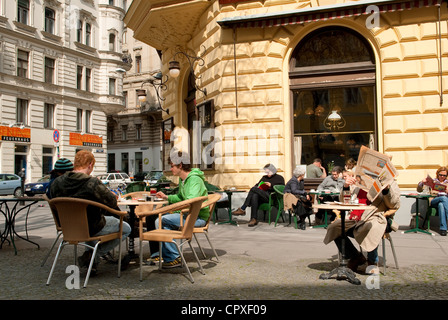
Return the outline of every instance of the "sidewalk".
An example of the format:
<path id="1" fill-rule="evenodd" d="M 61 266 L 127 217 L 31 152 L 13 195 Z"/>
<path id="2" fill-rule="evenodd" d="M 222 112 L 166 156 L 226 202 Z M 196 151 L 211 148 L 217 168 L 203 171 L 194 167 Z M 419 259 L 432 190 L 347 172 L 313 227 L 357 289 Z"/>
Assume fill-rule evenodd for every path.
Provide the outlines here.
<path id="1" fill-rule="evenodd" d="M 69 274 L 64 269 L 73 262 L 73 250 L 70 246 L 64 250 L 57 266 L 50 287 L 45 285 L 56 250 L 52 254 L 44 267 L 39 266 L 57 234 L 47 205 L 32 209 L 28 223 L 28 231 L 30 239 L 41 244 L 41 249 L 20 239 L 15 240 L 19 255 L 14 255 L 14 249 L 6 243 L 0 251 L 0 269 L 2 273 L 2 287 L 0 299 L 200 299 L 342 299 L 448 299 L 448 237 L 442 237 L 436 233 L 433 237 L 425 234 L 403 234 L 399 231 L 392 234 L 400 269 L 396 270 L 390 246 L 387 241 L 387 275 L 379 277 L 379 289 L 367 289 L 368 275 L 361 273 L 356 274 L 363 284 L 356 286 L 345 281 L 329 280 L 319 280 L 319 275 L 337 266 L 337 250 L 334 244 L 324 245 L 322 241 L 327 230 L 323 229 L 297 230 L 283 223 L 277 226 L 261 223 L 253 228 L 247 227 L 247 218 L 239 218 L 240 226 L 226 224 L 210 226 L 210 237 L 219 255 L 220 263 L 215 262 L 205 237 L 198 235 L 207 255 L 207 260 L 197 251 L 207 275 L 200 274 L 189 248 L 184 251 L 196 283 L 191 284 L 181 269 L 159 271 L 153 266 L 144 266 L 143 274 L 144 280 L 140 283 L 138 264 L 133 264 L 118 278 L 115 264 L 101 262 L 98 275 L 90 279 L 87 289 L 67 290 L 65 283 Z M 16 230 L 23 235 L 24 216 L 18 216 Z M 149 254 L 149 246 L 144 245 L 145 259 Z M 81 271 L 81 284 L 86 272 Z M 220 217 L 225 219 L 225 213 L 221 212 Z M 4 228 L 0 220 L 0 230 Z M 383 253 L 380 246 L 380 258 Z"/>

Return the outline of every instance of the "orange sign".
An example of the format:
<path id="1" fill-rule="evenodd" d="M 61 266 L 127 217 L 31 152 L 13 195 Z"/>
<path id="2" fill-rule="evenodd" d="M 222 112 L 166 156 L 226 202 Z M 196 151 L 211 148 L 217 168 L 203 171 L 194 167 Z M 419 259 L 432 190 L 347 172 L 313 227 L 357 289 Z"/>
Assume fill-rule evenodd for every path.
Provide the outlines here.
<path id="1" fill-rule="evenodd" d="M 70 135 L 70 145 L 79 146 L 100 147 L 102 147 L 102 137 L 95 135 L 87 134 L 83 134 L 71 132 Z"/>
<path id="2" fill-rule="evenodd" d="M 1 140 L 5 141 L 26 142 L 30 142 L 31 133 L 31 129 L 30 128 L 26 128 L 22 129 L 18 127 L 0 126 L 0 130 Z"/>

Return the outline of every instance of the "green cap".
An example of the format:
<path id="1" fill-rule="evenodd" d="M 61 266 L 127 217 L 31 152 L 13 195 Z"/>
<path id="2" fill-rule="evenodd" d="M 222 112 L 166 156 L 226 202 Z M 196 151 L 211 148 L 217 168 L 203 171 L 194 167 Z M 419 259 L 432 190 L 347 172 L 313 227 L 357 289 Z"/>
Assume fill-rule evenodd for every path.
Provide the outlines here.
<path id="1" fill-rule="evenodd" d="M 61 158 L 57 160 L 54 166 L 54 170 L 59 171 L 70 171 L 74 169 L 73 163 L 68 159 L 66 158 Z"/>

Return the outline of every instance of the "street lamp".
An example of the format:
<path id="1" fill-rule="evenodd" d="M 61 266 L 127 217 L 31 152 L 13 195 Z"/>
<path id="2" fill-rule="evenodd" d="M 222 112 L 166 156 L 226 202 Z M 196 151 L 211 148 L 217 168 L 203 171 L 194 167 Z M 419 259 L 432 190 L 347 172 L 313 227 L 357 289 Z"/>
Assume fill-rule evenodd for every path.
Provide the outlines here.
<path id="1" fill-rule="evenodd" d="M 141 88 L 136 90 L 138 98 L 138 99 L 141 103 L 145 103 L 147 99 L 147 94 L 145 89 L 142 89 L 144 84 L 148 83 L 154 87 L 156 94 L 160 110 L 165 112 L 169 115 L 169 110 L 166 110 L 162 108 L 161 101 L 165 101 L 165 98 L 162 97 L 160 93 L 161 90 L 165 91 L 168 89 L 167 88 L 166 84 L 168 80 L 168 76 L 166 76 L 165 80 L 163 80 L 163 76 L 161 72 L 160 72 L 153 76 L 149 79 L 142 82 L 141 87 Z"/>
<path id="2" fill-rule="evenodd" d="M 180 50 L 176 52 L 173 57 L 173 60 L 169 62 L 169 73 L 170 77 L 175 78 L 179 77 L 180 71 L 180 65 L 179 61 L 176 60 L 176 56 L 179 54 L 183 55 L 187 60 L 190 66 L 190 73 L 193 77 L 195 88 L 196 89 L 200 91 L 206 96 L 207 96 L 207 92 L 205 88 L 203 89 L 199 87 L 196 83 L 196 80 L 202 78 L 199 76 L 198 78 L 194 73 L 194 69 L 193 67 L 195 62 L 199 62 L 198 63 L 199 66 L 203 66 L 205 63 L 204 59 L 200 56 L 197 56 L 191 55 L 185 52 L 180 49 L 177 50 Z M 204 49 L 206 48 L 203 45 Z"/>

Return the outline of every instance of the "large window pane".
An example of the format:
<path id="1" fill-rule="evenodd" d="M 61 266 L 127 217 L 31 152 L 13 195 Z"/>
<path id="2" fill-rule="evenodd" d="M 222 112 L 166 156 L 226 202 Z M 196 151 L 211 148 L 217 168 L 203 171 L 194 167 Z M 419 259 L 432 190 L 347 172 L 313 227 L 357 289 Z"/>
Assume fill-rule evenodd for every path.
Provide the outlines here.
<path id="1" fill-rule="evenodd" d="M 29 0 L 18 0 L 18 8 L 17 21 L 24 24 L 28 24 L 29 6 Z"/>
<path id="2" fill-rule="evenodd" d="M 375 132 L 374 86 L 365 86 L 361 87 L 354 87 L 306 90 L 293 90 L 294 116 L 294 130 L 295 136 L 300 138 L 302 148 L 300 163 L 309 165 L 315 157 L 323 159 L 325 167 L 332 160 L 337 165 L 343 166 L 346 159 L 351 158 L 357 159 L 360 147 L 363 145 L 371 147 L 371 139 Z M 331 126 L 332 122 L 327 118 L 332 112 L 336 112 L 341 118 L 337 125 Z"/>
<path id="3" fill-rule="evenodd" d="M 25 51 L 21 50 L 18 50 L 17 63 L 17 76 L 22 77 L 28 77 L 28 73 L 29 53 Z"/>
<path id="4" fill-rule="evenodd" d="M 28 100 L 26 100 L 18 98 L 17 100 L 16 113 L 16 119 L 17 123 L 20 123 L 24 125 L 28 125 Z"/>
<path id="5" fill-rule="evenodd" d="M 45 31 L 49 33 L 54 34 L 55 32 L 55 12 L 54 10 L 49 8 L 45 8 Z"/>
<path id="6" fill-rule="evenodd" d="M 54 83 L 54 78 L 55 60 L 53 59 L 45 57 L 45 71 L 44 75 L 46 84 L 47 83 Z"/>

